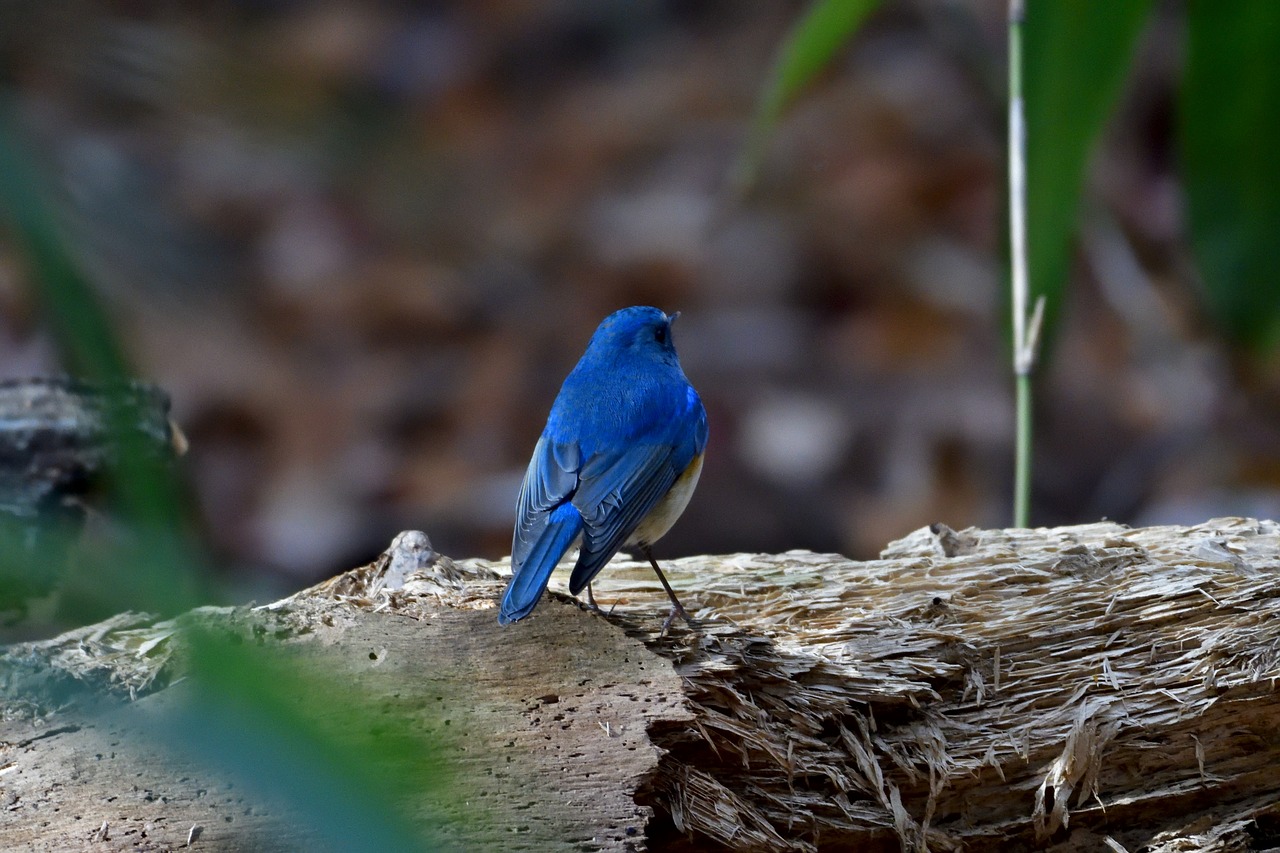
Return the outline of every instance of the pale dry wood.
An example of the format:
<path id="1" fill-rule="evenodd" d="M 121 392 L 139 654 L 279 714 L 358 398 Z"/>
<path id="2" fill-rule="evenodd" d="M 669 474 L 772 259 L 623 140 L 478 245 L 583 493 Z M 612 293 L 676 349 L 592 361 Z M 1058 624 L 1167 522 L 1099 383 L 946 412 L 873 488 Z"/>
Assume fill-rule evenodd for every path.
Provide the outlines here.
<path id="1" fill-rule="evenodd" d="M 528 620 L 500 630 L 492 612 L 506 564 L 416 557 L 403 547 L 377 563 L 242 618 L 269 621 L 294 650 L 387 692 L 430 678 L 476 681 L 484 710 L 467 721 L 474 740 L 515 744 L 463 756 L 467 779 L 511 757 L 524 772 L 515 791 L 522 815 L 494 811 L 496 821 L 523 820 L 532 836 L 486 835 L 493 849 L 534 848 L 544 839 L 578 849 L 705 848 L 714 841 L 736 849 L 1245 851 L 1273 846 L 1280 837 L 1280 706 L 1274 686 L 1280 669 L 1280 524 L 1221 518 L 1195 527 L 1130 528 L 1108 523 L 1045 530 L 961 531 L 925 528 L 889 546 L 880 561 L 860 562 L 806 552 L 692 558 L 663 563 L 668 576 L 702 628 L 659 636 L 667 599 L 648 565 L 617 560 L 595 582 L 608 621 L 570 607 L 556 594 Z M 157 700 L 173 689 L 153 690 L 172 676 L 173 626 L 122 622 L 57 642 L 11 649 L 8 655 L 72 673 L 86 667 L 98 681 Z M 26 740 L 13 732 L 29 718 L 1 729 L 0 784 L 7 793 L 79 731 Z M 64 838 L 89 839 L 109 817 L 102 808 L 81 808 L 83 826 Z M 511 783 L 481 782 L 491 805 L 513 802 Z M 394 649 L 379 672 L 365 646 Z M 227 830 L 227 844 L 250 838 Z M 287 837 L 288 820 L 271 831 Z"/>
<path id="2" fill-rule="evenodd" d="M 652 809 L 636 802 L 633 790 L 657 769 L 658 753 L 646 734 L 652 720 L 678 724 L 689 719 L 672 666 L 608 624 L 567 606 L 550 606 L 518 633 L 498 626 L 492 604 L 504 582 L 482 566 L 459 571 L 449 559 L 418 551 L 407 568 L 388 561 L 348 573 L 320 587 L 257 610 L 206 609 L 177 620 L 145 626 L 129 615 L 46 642 L 10 647 L 0 682 L 28 684 L 26 700 L 9 699 L 0 729 L 0 850 L 167 850 L 183 848 L 192 825 L 202 828 L 195 849 L 253 851 L 324 849 L 302 819 L 283 812 L 248 780 L 225 779 L 154 739 L 155 721 L 172 704 L 191 700 L 187 681 L 171 682 L 182 667 L 181 625 L 192 620 L 233 632 L 346 691 L 353 687 L 380 716 L 370 723 L 424 734 L 449 756 L 448 782 L 423 800 L 404 803 L 443 849 L 553 851 L 640 849 Z M 84 701 L 57 681 L 77 677 L 137 700 L 118 708 L 82 707 Z M 394 765 L 378 768 L 392 779 L 423 772 L 423 768 Z M 330 713 L 326 694 L 306 699 L 321 718 Z M 62 709 L 68 695 L 77 703 Z"/>

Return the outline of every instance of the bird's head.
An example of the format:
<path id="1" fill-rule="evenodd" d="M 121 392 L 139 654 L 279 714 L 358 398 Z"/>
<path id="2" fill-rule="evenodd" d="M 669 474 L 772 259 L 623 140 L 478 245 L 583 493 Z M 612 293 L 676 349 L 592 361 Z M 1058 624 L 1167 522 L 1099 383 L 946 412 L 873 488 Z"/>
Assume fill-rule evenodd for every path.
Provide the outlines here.
<path id="1" fill-rule="evenodd" d="M 680 312 L 668 315 L 656 308 L 641 306 L 633 306 L 615 312 L 604 319 L 593 336 L 588 349 L 602 355 L 626 352 L 672 362 L 677 360 L 672 335 L 672 325 Z"/>

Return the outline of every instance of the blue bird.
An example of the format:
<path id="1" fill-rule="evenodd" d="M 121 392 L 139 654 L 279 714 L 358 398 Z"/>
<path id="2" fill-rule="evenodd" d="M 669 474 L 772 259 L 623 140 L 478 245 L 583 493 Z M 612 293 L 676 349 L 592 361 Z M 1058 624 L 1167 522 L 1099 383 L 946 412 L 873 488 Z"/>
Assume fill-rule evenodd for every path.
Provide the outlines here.
<path id="1" fill-rule="evenodd" d="M 687 505 L 700 475 L 708 431 L 705 408 L 682 370 L 672 339 L 672 324 L 677 317 L 651 307 L 629 307 L 604 318 L 579 362 L 563 383 L 531 458 L 518 500 L 512 551 L 513 576 L 500 605 L 499 622 L 505 624 L 522 619 L 534 609 L 561 557 L 576 544 L 580 549 L 569 583 L 574 596 L 586 586 L 594 608 L 590 582 L 622 546 L 636 546 L 647 557 L 673 604 L 664 631 L 677 614 L 689 619 L 651 552 L 651 545 L 668 531 Z"/>

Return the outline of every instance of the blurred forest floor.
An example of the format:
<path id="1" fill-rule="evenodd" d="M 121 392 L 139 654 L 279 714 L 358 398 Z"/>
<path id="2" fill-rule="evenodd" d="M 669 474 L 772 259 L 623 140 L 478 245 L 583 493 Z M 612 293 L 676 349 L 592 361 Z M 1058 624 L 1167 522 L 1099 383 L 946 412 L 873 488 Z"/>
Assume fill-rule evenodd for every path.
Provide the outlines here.
<path id="1" fill-rule="evenodd" d="M 658 550 L 664 555 L 807 548 L 864 558 L 923 523 L 999 527 L 1009 522 L 1013 417 L 1004 318 L 1003 3 L 886 2 L 836 67 L 789 115 L 773 140 L 759 184 L 744 200 L 729 197 L 728 179 L 775 49 L 804 5 L 794 2 L 615 0 L 465 4 L 224 2 L 207 4 L 22 0 L 0 11 L 0 82 L 59 192 L 59 215 L 78 260 L 109 303 L 139 374 L 168 388 L 191 445 L 187 470 L 212 549 L 252 589 L 291 588 L 371 559 L 400 528 L 423 528 L 443 553 L 496 557 L 507 553 L 517 485 L 554 394 L 601 317 L 636 302 L 683 312 L 675 332 L 685 369 L 709 408 L 712 440 L 698 496 Z M 1109 519 L 1133 523 L 1192 523 L 1220 515 L 1280 515 L 1280 441 L 1275 414 L 1278 365 L 1233 357 L 1201 317 L 1169 137 L 1181 35 L 1171 15 L 1150 26 L 1116 120 L 1094 162 L 1071 293 L 1041 376 L 1032 518 L 1037 525 Z M 56 373 L 59 365 L 35 309 L 23 260 L 0 231 L 0 373 L 11 378 Z"/>

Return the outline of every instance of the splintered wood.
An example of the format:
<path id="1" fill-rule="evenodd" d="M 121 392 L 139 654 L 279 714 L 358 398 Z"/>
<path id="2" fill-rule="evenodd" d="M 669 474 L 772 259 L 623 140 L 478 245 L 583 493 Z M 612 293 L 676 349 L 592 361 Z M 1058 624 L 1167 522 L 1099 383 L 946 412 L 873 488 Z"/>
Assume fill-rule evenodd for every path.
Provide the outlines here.
<path id="1" fill-rule="evenodd" d="M 1280 666 L 1280 524 L 1224 518 L 1194 527 L 1131 529 L 1110 522 L 1051 530 L 953 531 L 936 524 L 890 545 L 876 562 L 807 553 L 685 559 L 663 565 L 681 597 L 707 627 L 704 635 L 670 642 L 649 634 L 645 642 L 675 661 L 696 719 L 686 730 L 653 732 L 656 743 L 668 750 L 653 787 L 677 829 L 740 849 L 1028 849 L 1103 849 L 1107 841 L 1128 850 L 1245 849 L 1272 836 L 1280 793 L 1280 704 L 1275 689 Z M 616 564 L 595 586 L 603 607 L 661 609 L 663 594 L 645 564 Z M 632 624 L 655 630 L 661 621 L 650 618 Z"/>
<path id="2" fill-rule="evenodd" d="M 468 800 L 480 801 L 497 824 L 517 819 L 524 829 L 459 823 L 446 838 L 469 849 L 993 850 L 1246 851 L 1280 844 L 1280 619 L 1280 524 L 1222 518 L 1194 527 L 1129 528 L 1109 523 L 1043 530 L 953 531 L 940 525 L 912 533 L 868 563 L 806 552 L 687 558 L 662 565 L 699 628 L 660 633 L 668 602 L 649 565 L 617 559 L 594 583 L 605 618 L 574 608 L 557 573 L 550 596 L 527 621 L 499 629 L 493 609 L 504 585 L 505 562 L 439 558 L 420 534 L 404 534 L 379 562 L 235 619 L 260 620 L 281 644 L 380 695 L 439 694 L 450 679 L 465 680 L 465 741 L 455 773 Z M 163 699 L 181 666 L 179 628 L 124 618 L 45 643 L 10 648 L 1 661 L 25 668 L 8 683 L 29 684 L 41 667 L 147 700 Z M 58 784 L 62 812 L 44 808 L 45 828 L 30 835 L 38 849 L 59 849 L 53 828 L 86 777 L 81 762 L 57 754 L 61 742 L 83 754 L 93 729 L 64 711 L 0 725 L 0 794 L 30 796 L 37 773 L 78 767 Z M 206 842 L 252 850 L 268 829 L 250 825 L 238 835 L 205 812 L 184 811 L 183 788 L 208 784 L 185 765 L 166 783 L 172 808 L 151 816 L 185 828 L 200 819 Z M 80 805 L 75 813 L 96 826 L 127 833 L 130 815 Z M 352 644 L 380 648 L 379 655 L 350 654 Z M 233 613 L 205 610 L 201 620 L 233 619 Z M 18 797 L 6 815 L 27 820 Z M 436 818 L 448 803 L 423 804 Z M 434 712 L 405 699 L 415 715 Z"/>

